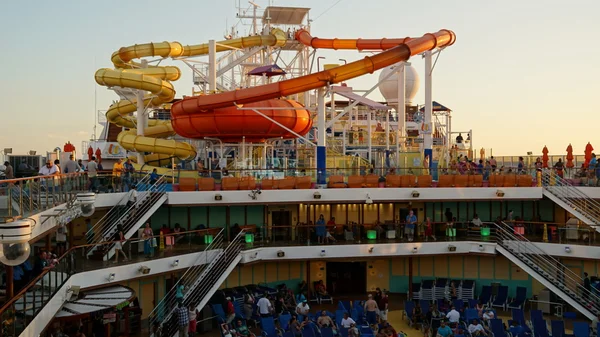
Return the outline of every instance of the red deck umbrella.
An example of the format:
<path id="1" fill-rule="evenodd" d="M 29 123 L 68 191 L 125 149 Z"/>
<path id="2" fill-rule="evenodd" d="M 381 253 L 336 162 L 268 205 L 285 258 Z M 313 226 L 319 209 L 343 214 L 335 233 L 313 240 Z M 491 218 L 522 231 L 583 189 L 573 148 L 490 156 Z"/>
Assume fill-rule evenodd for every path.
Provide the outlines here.
<path id="1" fill-rule="evenodd" d="M 569 168 L 573 168 L 574 166 L 573 160 L 574 158 L 573 153 L 573 149 L 571 144 L 570 143 L 566 150 L 567 152 L 566 160 L 567 158 L 566 167 Z"/>
<path id="2" fill-rule="evenodd" d="M 543 168 L 548 168 L 548 163 L 549 159 L 548 154 L 548 150 L 546 146 L 545 145 L 542 151 L 543 155 L 542 158 Z"/>
<path id="3" fill-rule="evenodd" d="M 592 157 L 592 153 L 594 150 L 593 146 L 592 146 L 589 141 L 587 145 L 586 145 L 584 154 L 585 156 L 585 162 L 584 164 L 587 168 Z"/>
<path id="4" fill-rule="evenodd" d="M 94 154 L 93 148 L 90 146 L 88 149 L 87 153 L 88 157 L 88 161 L 91 161 L 92 159 L 92 157 Z"/>
<path id="5" fill-rule="evenodd" d="M 70 142 L 67 142 L 64 146 L 64 147 L 63 151 L 66 152 L 74 152 L 75 150 L 74 144 L 73 146 Z"/>

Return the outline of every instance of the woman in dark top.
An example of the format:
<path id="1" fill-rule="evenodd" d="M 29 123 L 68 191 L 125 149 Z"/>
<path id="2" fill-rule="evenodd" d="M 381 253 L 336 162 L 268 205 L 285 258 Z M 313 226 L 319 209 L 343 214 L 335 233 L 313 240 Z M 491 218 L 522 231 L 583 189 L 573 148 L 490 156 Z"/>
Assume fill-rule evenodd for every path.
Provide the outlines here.
<path id="1" fill-rule="evenodd" d="M 295 316 L 292 316 L 291 320 L 290 318 L 289 327 L 290 331 L 294 334 L 295 337 L 300 337 L 302 336 L 302 332 L 301 327 L 297 320 Z"/>

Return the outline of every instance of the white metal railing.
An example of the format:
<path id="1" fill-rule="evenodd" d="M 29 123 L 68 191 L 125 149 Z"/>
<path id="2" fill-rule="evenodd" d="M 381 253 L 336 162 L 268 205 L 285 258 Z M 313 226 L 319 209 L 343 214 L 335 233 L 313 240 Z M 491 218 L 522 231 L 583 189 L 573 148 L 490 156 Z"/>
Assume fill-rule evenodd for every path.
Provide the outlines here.
<path id="1" fill-rule="evenodd" d="M 577 274 L 554 258 L 546 253 L 534 243 L 526 239 L 523 235 L 514 233 L 514 229 L 505 223 L 500 223 L 488 223 L 489 226 L 495 228 L 496 240 L 499 245 L 507 250 L 516 258 L 530 267 L 539 275 L 554 285 L 566 295 L 595 315 L 600 313 L 600 297 L 591 290 L 584 288 L 584 281 L 581 276 Z"/>
<path id="2" fill-rule="evenodd" d="M 597 201 L 589 197 L 584 193 L 554 172 L 550 170 L 544 170 L 542 173 L 542 183 L 545 190 L 568 205 L 575 212 L 577 212 L 584 216 L 593 223 L 587 225 L 600 226 L 600 202 Z"/>

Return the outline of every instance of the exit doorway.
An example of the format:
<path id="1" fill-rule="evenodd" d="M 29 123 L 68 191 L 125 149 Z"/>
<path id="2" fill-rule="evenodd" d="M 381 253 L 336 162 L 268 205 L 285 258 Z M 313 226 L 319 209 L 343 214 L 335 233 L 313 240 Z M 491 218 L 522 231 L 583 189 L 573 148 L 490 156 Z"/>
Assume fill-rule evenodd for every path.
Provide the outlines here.
<path id="1" fill-rule="evenodd" d="M 277 211 L 271 211 L 272 219 L 272 240 L 291 240 L 291 215 L 290 211 L 282 210 Z"/>
<path id="2" fill-rule="evenodd" d="M 327 262 L 326 266 L 327 276 L 327 288 L 332 295 L 350 295 L 363 294 L 366 290 L 366 283 L 367 277 L 366 262 Z"/>

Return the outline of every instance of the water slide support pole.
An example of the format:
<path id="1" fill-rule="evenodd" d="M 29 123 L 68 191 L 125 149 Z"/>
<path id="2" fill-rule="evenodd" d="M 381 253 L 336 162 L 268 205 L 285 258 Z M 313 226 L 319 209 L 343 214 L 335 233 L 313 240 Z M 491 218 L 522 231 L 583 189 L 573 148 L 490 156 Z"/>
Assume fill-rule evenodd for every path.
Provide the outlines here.
<path id="1" fill-rule="evenodd" d="M 367 134 L 368 140 L 367 138 L 368 144 L 368 157 L 369 165 L 371 164 L 372 158 L 372 113 L 371 109 L 367 109 L 367 114 L 368 122 L 367 120 L 368 127 L 367 125 L 368 130 Z"/>
<path id="2" fill-rule="evenodd" d="M 208 46 L 209 52 L 208 72 L 209 90 L 211 92 L 215 92 L 217 88 L 216 87 L 217 74 L 216 67 L 216 40 L 209 40 Z"/>
<path id="3" fill-rule="evenodd" d="M 403 140 L 405 136 L 404 131 L 405 127 L 406 113 L 405 88 L 405 63 L 401 61 L 398 65 L 399 69 L 398 70 L 398 86 L 397 84 L 398 92 L 397 96 L 398 104 L 397 114 L 398 122 L 398 127 L 399 135 Z"/>
<path id="4" fill-rule="evenodd" d="M 432 70 L 433 72 L 432 63 L 432 51 L 426 51 L 425 54 L 425 106 L 424 123 L 425 129 L 423 145 L 424 151 L 424 158 L 429 156 L 429 168 L 431 168 L 433 160 L 432 155 L 432 147 L 433 139 L 432 141 L 433 132 L 431 124 L 432 124 Z"/>
<path id="5" fill-rule="evenodd" d="M 318 128 L 317 157 L 317 184 L 322 185 L 326 185 L 326 122 L 325 99 L 325 89 L 321 87 L 317 91 L 317 117 L 318 123 L 317 130 Z"/>
<path id="6" fill-rule="evenodd" d="M 137 136 L 144 136 L 145 129 L 148 127 L 148 119 L 146 113 L 146 106 L 144 101 L 144 97 L 145 91 L 141 90 L 137 90 L 136 94 L 137 116 Z M 144 159 L 144 154 L 138 151 L 137 156 L 137 160 L 138 164 L 143 165 L 145 164 Z M 147 68 L 147 61 L 142 59 L 141 66 L 143 68 Z"/>

